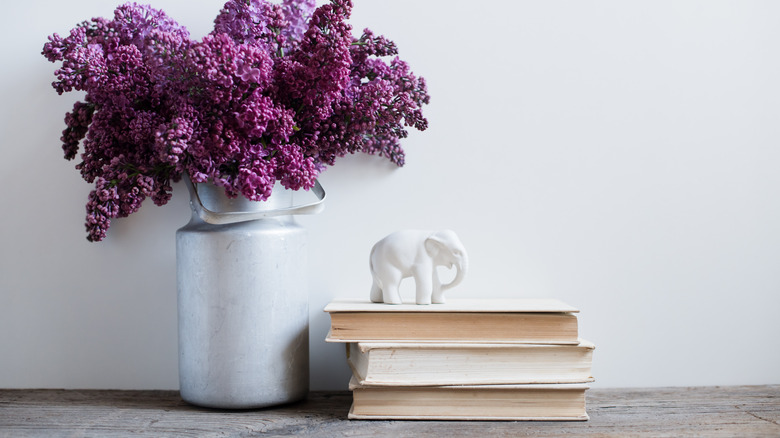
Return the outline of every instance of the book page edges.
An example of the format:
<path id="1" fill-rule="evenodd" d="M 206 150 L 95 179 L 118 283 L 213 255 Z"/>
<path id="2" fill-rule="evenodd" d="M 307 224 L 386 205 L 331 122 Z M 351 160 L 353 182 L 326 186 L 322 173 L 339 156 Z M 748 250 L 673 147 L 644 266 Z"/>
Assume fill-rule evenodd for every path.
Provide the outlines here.
<path id="1" fill-rule="evenodd" d="M 513 421 L 587 421 L 589 417 L 583 406 L 582 414 L 570 416 L 513 416 L 469 415 L 405 415 L 355 414 L 355 402 L 354 400 L 348 415 L 348 419 L 373 420 L 371 419 L 420 420 L 470 420 Z M 547 388 L 553 390 L 565 390 L 586 391 L 590 386 L 586 384 L 535 385 L 529 384 L 527 385 L 492 385 L 493 388 L 500 387 L 500 389 L 514 389 L 512 388 L 535 390 Z M 367 388 L 356 384 L 354 377 L 350 382 L 350 390 L 361 389 Z M 466 388 L 487 389 L 492 386 L 486 386 L 478 385 L 469 387 L 447 387 L 450 388 Z M 413 390 L 415 389 L 406 387 L 401 389 L 409 389 Z"/>

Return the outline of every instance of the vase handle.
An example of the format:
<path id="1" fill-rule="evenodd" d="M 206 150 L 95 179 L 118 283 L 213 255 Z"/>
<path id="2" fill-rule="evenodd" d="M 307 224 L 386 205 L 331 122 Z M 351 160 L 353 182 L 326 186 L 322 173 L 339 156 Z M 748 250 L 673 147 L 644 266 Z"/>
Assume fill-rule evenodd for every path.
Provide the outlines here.
<path id="1" fill-rule="evenodd" d="M 193 209 L 204 222 L 214 225 L 222 225 L 288 215 L 316 214 L 323 210 L 326 193 L 317 179 L 311 191 L 318 197 L 316 201 L 306 204 L 269 210 L 252 212 L 227 212 L 221 213 L 210 210 L 203 205 L 195 185 L 186 174 L 183 178 L 190 192 L 191 198 L 190 202 Z"/>

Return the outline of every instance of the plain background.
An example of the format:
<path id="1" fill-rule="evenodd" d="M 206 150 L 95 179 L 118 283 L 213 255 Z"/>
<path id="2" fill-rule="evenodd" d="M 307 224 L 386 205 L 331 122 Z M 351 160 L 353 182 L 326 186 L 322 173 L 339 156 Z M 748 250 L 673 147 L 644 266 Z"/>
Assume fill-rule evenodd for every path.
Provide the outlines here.
<path id="1" fill-rule="evenodd" d="M 780 26 L 780 3 L 751 1 L 481 1 L 357 0 L 352 21 L 356 31 L 368 27 L 395 40 L 414 71 L 428 80 L 432 102 L 426 109 L 431 129 L 406 138 L 407 164 L 402 170 L 377 157 L 349 156 L 320 176 L 329 196 L 324 213 L 298 219 L 309 231 L 312 389 L 346 389 L 348 374 L 342 346 L 324 343 L 329 320 L 321 309 L 333 298 L 367 298 L 371 280 L 366 261 L 372 243 L 392 231 L 407 228 L 454 229 L 469 251 L 472 266 L 463 284 L 449 293 L 449 297 L 556 297 L 580 308 L 581 335 L 597 344 L 593 370 L 598 387 L 780 384 L 780 147 Z M 114 222 L 105 242 L 88 244 L 83 228 L 84 208 L 90 187 L 61 155 L 59 138 L 64 116 L 78 95 L 59 96 L 50 87 L 55 67 L 39 54 L 49 33 L 65 34 L 78 22 L 94 16 L 110 16 L 117 3 L 97 0 L 35 0 L 5 3 L 0 20 L 2 39 L 0 127 L 3 154 L 0 160 L 0 387 L 177 389 L 175 230 L 189 221 L 188 195 L 180 184 L 168 206 L 158 208 L 148 201 L 138 214 Z M 198 39 L 209 31 L 222 0 L 157 0 L 154 4 L 185 25 Z"/>

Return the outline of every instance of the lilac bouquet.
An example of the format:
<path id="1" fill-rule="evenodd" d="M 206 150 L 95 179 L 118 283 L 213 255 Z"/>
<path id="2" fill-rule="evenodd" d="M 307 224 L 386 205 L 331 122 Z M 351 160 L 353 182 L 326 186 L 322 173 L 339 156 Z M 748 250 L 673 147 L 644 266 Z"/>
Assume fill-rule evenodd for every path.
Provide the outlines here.
<path id="1" fill-rule="evenodd" d="M 395 43 L 366 29 L 358 39 L 347 22 L 352 8 L 351 0 L 336 0 L 315 9 L 314 0 L 284 0 L 281 5 L 261 0 L 229 0 L 214 21 L 214 30 L 200 41 L 191 40 L 188 31 L 161 11 L 131 2 L 117 7 L 113 19 L 95 18 L 77 25 L 66 38 L 53 33 L 42 52 L 51 62 L 60 63 L 53 86 L 60 93 L 76 90 L 87 93 L 66 116 L 62 139 L 65 158 L 74 160 L 82 143 L 81 162 L 76 166 L 85 180 L 95 185 L 88 198 L 86 226 L 90 242 L 103 240 L 112 218 L 124 217 L 138 210 L 143 200 L 150 196 L 156 205 L 165 205 L 171 197 L 172 185 L 186 173 L 196 183 L 209 181 L 224 188 L 228 196 L 260 201 L 267 200 L 276 181 L 293 190 L 312 188 L 319 173 L 345 154 L 360 152 L 382 155 L 402 167 L 405 155 L 398 140 L 407 136 L 406 126 L 424 130 L 428 126 L 420 108 L 429 101 L 424 79 L 416 77 L 397 55 Z"/>

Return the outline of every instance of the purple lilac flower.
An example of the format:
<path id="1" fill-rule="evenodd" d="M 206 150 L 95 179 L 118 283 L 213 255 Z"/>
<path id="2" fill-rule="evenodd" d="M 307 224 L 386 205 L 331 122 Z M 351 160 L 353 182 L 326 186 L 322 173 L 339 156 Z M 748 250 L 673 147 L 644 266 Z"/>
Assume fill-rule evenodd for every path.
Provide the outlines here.
<path id="1" fill-rule="evenodd" d="M 316 7 L 316 0 L 283 0 L 282 6 L 284 15 L 287 22 L 287 26 L 281 30 L 288 45 L 285 50 L 293 49 L 295 44 L 301 40 L 308 27 L 308 22 L 312 14 Z"/>
<path id="2" fill-rule="evenodd" d="M 136 212 L 148 196 L 159 206 L 171 199 L 171 185 L 186 173 L 194 182 L 212 182 L 225 188 L 226 195 L 260 201 L 267 200 L 276 181 L 293 190 L 312 188 L 319 173 L 347 153 L 363 152 L 385 156 L 400 166 L 405 160 L 399 140 L 407 136 L 406 126 L 424 130 L 428 126 L 421 109 L 429 100 L 424 80 L 416 77 L 398 57 L 394 43 L 365 29 L 360 38 L 354 38 L 348 20 L 353 4 L 348 0 L 334 0 L 316 9 L 314 0 L 282 0 L 281 5 L 264 0 L 228 0 L 214 21 L 214 31 L 199 41 L 190 40 L 188 31 L 159 10 L 129 2 L 116 8 L 113 19 L 95 18 L 77 25 L 66 38 L 53 33 L 43 48 L 43 55 L 58 65 L 53 86 L 59 94 L 77 89 L 87 94 L 65 117 L 66 127 L 61 137 L 65 159 L 75 159 L 81 145 L 81 161 L 76 166 L 86 181 L 96 184 L 87 201 L 87 230 L 89 241 L 102 241 L 112 219 Z"/>
<path id="3" fill-rule="evenodd" d="M 142 52 L 154 45 L 157 34 L 169 34 L 177 36 L 181 40 L 189 39 L 189 32 L 182 26 L 167 16 L 163 11 L 155 9 L 148 5 L 139 5 L 135 3 L 127 3 L 115 9 L 114 20 L 106 24 L 112 34 L 119 38 L 119 43 L 123 45 L 132 45 L 138 48 Z"/>
<path id="4" fill-rule="evenodd" d="M 227 2 L 216 18 L 213 34 L 224 34 L 239 44 L 253 44 L 266 51 L 277 53 L 284 44 L 285 38 L 281 31 L 287 26 L 282 6 L 261 0 L 236 0 Z"/>
<path id="5" fill-rule="evenodd" d="M 277 179 L 281 182 L 283 186 L 289 189 L 296 190 L 303 188 L 311 188 L 314 184 L 319 171 L 317 166 L 313 157 L 306 157 L 303 152 L 302 148 L 294 144 L 287 144 L 279 147 L 277 156 L 275 157 L 277 170 Z"/>
<path id="6" fill-rule="evenodd" d="M 100 178 L 96 181 L 95 188 L 89 195 L 87 206 L 87 219 L 85 225 L 88 233 L 87 238 L 91 242 L 103 240 L 110 225 L 111 218 L 117 217 L 119 208 L 118 207 L 119 195 L 115 186 L 111 188 L 109 183 L 104 178 Z"/>
<path id="7" fill-rule="evenodd" d="M 77 155 L 79 143 L 83 140 L 87 133 L 90 125 L 96 105 L 78 101 L 74 105 L 72 112 L 67 113 L 65 118 L 66 128 L 63 132 L 61 139 L 63 143 L 63 149 L 65 158 L 69 160 L 73 159 Z"/>

